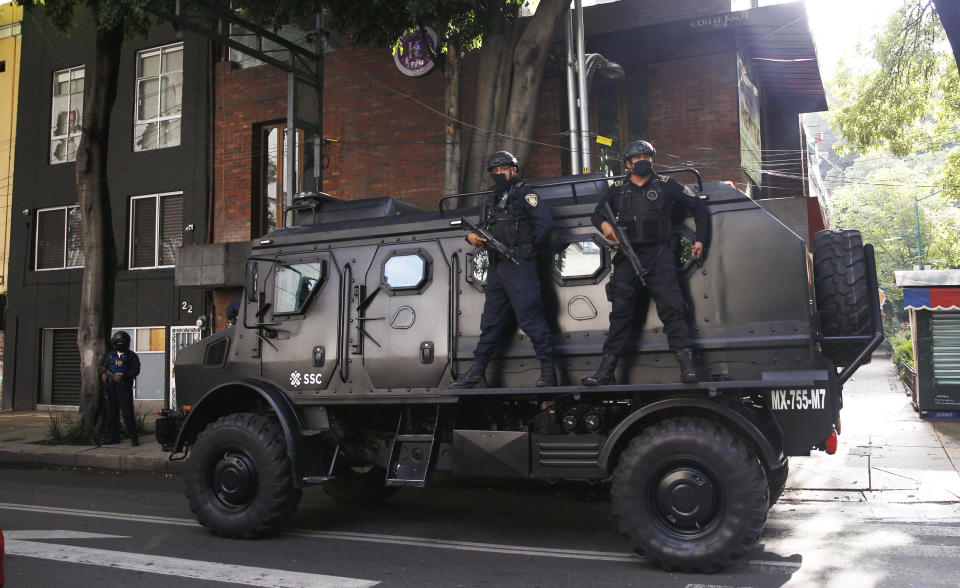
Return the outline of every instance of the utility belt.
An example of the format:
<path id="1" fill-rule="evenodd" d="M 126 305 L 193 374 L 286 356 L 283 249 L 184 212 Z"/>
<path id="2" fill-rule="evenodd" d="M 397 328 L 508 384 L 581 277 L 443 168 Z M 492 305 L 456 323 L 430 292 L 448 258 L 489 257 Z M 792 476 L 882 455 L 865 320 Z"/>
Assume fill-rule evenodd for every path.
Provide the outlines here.
<path id="1" fill-rule="evenodd" d="M 653 246 L 665 244 L 669 241 L 672 230 L 671 222 L 668 217 L 661 215 L 645 215 L 637 217 L 620 217 L 617 222 L 625 231 L 633 244 L 638 245 Z"/>
<path id="2" fill-rule="evenodd" d="M 511 254 L 517 259 L 521 261 L 526 261 L 535 258 L 536 255 L 532 243 L 524 245 L 522 244 L 510 248 Z M 494 251 L 488 250 L 488 255 L 491 263 L 495 264 L 506 259 L 506 257 Z"/>

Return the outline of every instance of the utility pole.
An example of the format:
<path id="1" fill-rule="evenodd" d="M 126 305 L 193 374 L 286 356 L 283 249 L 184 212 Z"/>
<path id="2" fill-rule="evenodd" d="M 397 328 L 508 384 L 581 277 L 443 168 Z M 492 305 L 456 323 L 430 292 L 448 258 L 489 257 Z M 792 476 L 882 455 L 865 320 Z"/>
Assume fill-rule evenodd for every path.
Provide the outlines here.
<path id="1" fill-rule="evenodd" d="M 923 250 L 922 245 L 920 221 L 920 211 L 919 202 L 936 195 L 943 191 L 943 189 L 937 191 L 920 198 L 915 195 L 914 196 L 916 231 L 917 257 L 920 271 L 924 269 Z"/>

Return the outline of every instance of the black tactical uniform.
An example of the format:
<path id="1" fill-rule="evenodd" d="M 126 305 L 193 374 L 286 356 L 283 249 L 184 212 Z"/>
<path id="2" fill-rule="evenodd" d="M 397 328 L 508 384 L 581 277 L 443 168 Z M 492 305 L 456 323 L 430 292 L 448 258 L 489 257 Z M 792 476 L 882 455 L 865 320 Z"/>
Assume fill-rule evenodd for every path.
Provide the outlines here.
<path id="1" fill-rule="evenodd" d="M 552 359 L 552 336 L 543 314 L 536 254 L 545 243 L 554 224 L 552 215 L 537 193 L 517 177 L 497 185 L 482 207 L 480 225 L 511 249 L 514 257 L 519 261 L 518 265 L 488 249 L 490 264 L 487 271 L 484 308 L 481 319 L 481 333 L 474 353 L 475 362 L 469 371 L 457 381 L 451 384 L 450 388 L 477 388 L 486 387 L 484 372 L 500 341 L 512 324 L 512 317 L 530 339 L 541 364 L 541 374 L 536 386 L 556 386 L 556 377 Z M 500 165 L 516 166 L 516 159 L 508 152 L 497 152 L 488 160 L 488 171 Z"/>
<path id="2" fill-rule="evenodd" d="M 703 201 L 674 179 L 653 173 L 641 187 L 627 179 L 617 182 L 603 198 L 590 219 L 599 230 L 606 218 L 602 211 L 604 203 L 609 203 L 618 223 L 627 234 L 644 268 L 648 270 L 644 277 L 647 290 L 655 305 L 671 348 L 677 351 L 683 382 L 695 382 L 697 377 L 693 364 L 690 335 L 686 319 L 687 305 L 678 281 L 674 252 L 670 244 L 673 219 L 683 213 L 683 207 L 692 213 L 696 226 L 695 241 L 706 243 L 709 219 Z M 597 373 L 582 380 L 585 385 L 613 384 L 616 364 L 625 351 L 638 310 L 638 305 L 647 303 L 637 292 L 643 286 L 623 253 L 618 252 L 614 259 L 614 272 L 607 286 L 607 297 L 612 303 L 610 326 L 603 350 L 603 361 Z M 629 146 L 625 158 L 629 159 L 640 153 L 654 154 L 653 147 L 644 141 L 637 141 Z"/>
<path id="3" fill-rule="evenodd" d="M 105 444 L 118 443 L 120 439 L 118 411 L 122 416 L 124 426 L 133 446 L 139 445 L 137 430 L 133 407 L 133 386 L 135 378 L 139 375 L 141 367 L 138 355 L 129 349 L 131 338 L 125 331 L 118 331 L 112 338 L 115 349 L 107 353 L 100 371 L 101 375 L 106 377 L 102 382 L 105 404 Z M 115 380 L 114 375 L 120 375 L 119 381 Z"/>

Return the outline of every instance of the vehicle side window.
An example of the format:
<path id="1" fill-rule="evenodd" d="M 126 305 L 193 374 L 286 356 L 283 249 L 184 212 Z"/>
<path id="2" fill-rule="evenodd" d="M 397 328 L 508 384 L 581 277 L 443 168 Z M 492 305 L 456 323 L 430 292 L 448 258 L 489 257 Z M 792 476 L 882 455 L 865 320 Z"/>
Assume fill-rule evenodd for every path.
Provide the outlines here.
<path id="1" fill-rule="evenodd" d="M 554 269 L 563 279 L 593 277 L 603 268 L 603 262 L 602 251 L 599 245 L 592 240 L 584 240 L 568 243 L 566 247 L 554 253 Z"/>
<path id="2" fill-rule="evenodd" d="M 381 285 L 389 295 L 418 294 L 423 292 L 428 286 L 431 280 L 432 262 L 430 256 L 420 249 L 393 251 L 384 261 L 382 266 Z"/>
<path id="3" fill-rule="evenodd" d="M 562 240 L 554 245 L 551 276 L 556 284 L 562 286 L 578 286 L 599 283 L 609 270 L 610 260 L 610 254 L 607 246 L 602 243 L 598 235 L 584 235 Z"/>
<path id="4" fill-rule="evenodd" d="M 274 284 L 273 314 L 284 314 L 299 313 L 303 311 L 315 291 L 319 290 L 325 277 L 325 261 L 319 260 L 314 262 L 283 265 L 278 266 L 275 273 Z"/>

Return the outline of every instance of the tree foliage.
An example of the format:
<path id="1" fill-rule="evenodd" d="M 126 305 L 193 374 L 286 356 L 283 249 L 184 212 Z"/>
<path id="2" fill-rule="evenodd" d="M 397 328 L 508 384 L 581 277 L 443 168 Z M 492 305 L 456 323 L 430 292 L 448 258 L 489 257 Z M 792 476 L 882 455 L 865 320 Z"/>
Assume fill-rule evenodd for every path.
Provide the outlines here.
<path id="1" fill-rule="evenodd" d="M 838 146 L 838 152 L 848 149 L 856 149 L 862 152 L 889 152 L 900 157 L 920 151 L 940 149 L 943 145 L 960 141 L 960 81 L 956 64 L 950 51 L 943 28 L 930 0 L 904 0 L 903 6 L 889 18 L 884 28 L 873 40 L 872 47 L 859 53 L 873 61 L 876 67 L 858 73 L 849 63 L 842 62 L 834 82 L 834 91 L 843 105 L 830 117 L 832 125 L 840 131 L 849 143 L 845 146 Z"/>
<path id="2" fill-rule="evenodd" d="M 906 158 L 861 156 L 843 174 L 844 186 L 833 190 L 830 203 L 831 224 L 836 227 L 860 229 L 865 241 L 875 246 L 880 286 L 893 298 L 899 298 L 899 289 L 895 286 L 894 271 L 912 268 L 918 262 L 917 237 L 917 213 L 919 209 L 920 243 L 923 250 L 924 263 L 938 269 L 960 266 L 960 244 L 956 237 L 960 232 L 960 211 L 955 200 L 948 193 L 911 185 L 919 178 L 930 178 L 944 158 L 928 154 Z"/>

